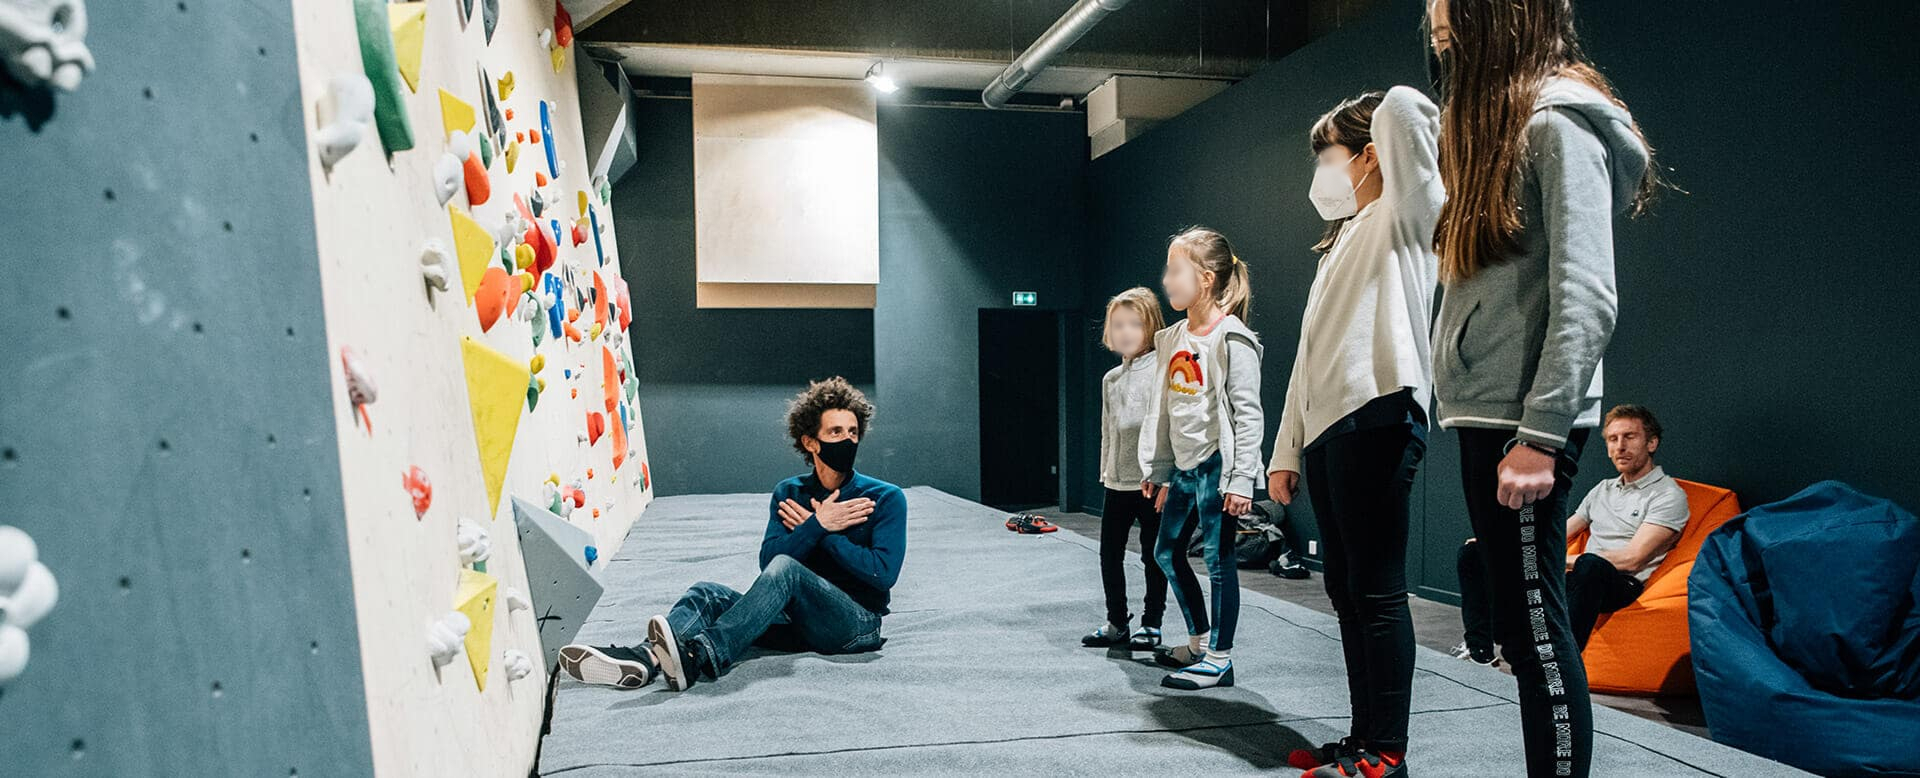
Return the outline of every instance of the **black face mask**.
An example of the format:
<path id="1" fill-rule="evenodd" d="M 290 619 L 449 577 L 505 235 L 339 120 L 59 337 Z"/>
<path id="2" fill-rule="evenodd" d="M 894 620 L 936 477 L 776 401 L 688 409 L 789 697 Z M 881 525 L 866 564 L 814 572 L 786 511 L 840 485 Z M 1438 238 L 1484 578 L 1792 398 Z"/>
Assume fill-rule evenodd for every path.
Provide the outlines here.
<path id="1" fill-rule="evenodd" d="M 1427 60 L 1427 71 L 1434 94 L 1442 105 L 1446 102 L 1448 90 L 1448 83 L 1452 76 L 1454 61 L 1451 47 L 1437 53 L 1429 46 Z"/>
<path id="2" fill-rule="evenodd" d="M 837 473 L 851 473 L 857 452 L 858 442 L 850 437 L 839 441 L 819 443 L 819 450 L 815 457 L 823 464 Z"/>

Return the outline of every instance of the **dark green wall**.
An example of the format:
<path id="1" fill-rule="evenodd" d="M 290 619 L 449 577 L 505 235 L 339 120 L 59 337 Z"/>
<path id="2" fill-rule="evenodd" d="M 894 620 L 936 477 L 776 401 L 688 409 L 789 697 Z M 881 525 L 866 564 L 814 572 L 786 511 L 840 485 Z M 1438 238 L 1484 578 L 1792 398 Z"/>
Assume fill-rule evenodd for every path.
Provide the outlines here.
<path id="1" fill-rule="evenodd" d="M 1707 5 L 1631 0 L 1586 0 L 1577 5 L 1588 50 L 1628 101 L 1685 194 L 1668 193 L 1650 217 L 1622 224 L 1617 239 L 1621 318 L 1606 362 L 1607 403 L 1642 402 L 1659 412 L 1668 431 L 1661 459 L 1676 476 L 1734 488 L 1748 505 L 1781 498 L 1816 480 L 1835 477 L 1916 508 L 1920 490 L 1902 453 L 1915 420 L 1909 395 L 1920 380 L 1920 363 L 1909 347 L 1920 285 L 1910 264 L 1920 232 L 1912 175 L 1920 166 L 1911 137 L 1920 72 L 1910 49 L 1920 13 L 1907 3 L 1842 4 L 1816 9 L 1783 1 Z M 1262 399 L 1272 416 L 1281 406 L 1315 258 L 1308 249 L 1322 227 L 1305 197 L 1313 172 L 1305 133 L 1319 113 L 1353 92 L 1425 82 L 1418 0 L 1388 0 L 1367 17 L 1305 47 L 1186 114 L 1093 163 L 1089 190 L 1092 245 L 1098 269 L 1088 277 L 1088 305 L 1134 283 L 1157 283 L 1166 236 L 1188 223 L 1222 228 L 1253 267 L 1255 327 L 1267 342 Z M 1435 433 L 1415 504 L 1411 574 L 1423 593 L 1446 598 L 1454 589 L 1452 549 L 1468 533 L 1458 478 L 1457 440 L 1448 432 Z M 1613 473 L 1596 440 L 1582 464 L 1577 494 Z M 1085 397 L 1113 358 L 1091 350 Z M 1095 484 L 1095 463 L 1081 462 L 1079 481 Z"/>
<path id="2" fill-rule="evenodd" d="M 764 491 L 804 467 L 787 442 L 782 421 L 785 402 L 811 379 L 841 374 L 870 392 L 878 407 L 873 434 L 862 443 L 861 469 L 902 485 L 926 483 L 969 498 L 979 495 L 978 309 L 1008 307 L 1011 290 L 1038 291 L 1042 307 L 1075 310 L 1083 296 L 1085 147 L 1084 120 L 1081 114 L 881 105 L 878 116 L 881 279 L 874 311 L 764 310 L 703 310 L 694 308 L 693 196 L 691 102 L 678 99 L 638 100 L 640 163 L 614 190 L 624 276 L 631 280 L 635 314 L 633 333 L 651 463 L 661 494 Z M 1063 375 L 1080 374 L 1080 349 L 1072 348 Z M 1072 439 L 1064 456 L 1077 456 L 1080 442 Z M 1078 414 L 1078 395 L 1064 405 Z M 1090 337 L 1083 325 L 1072 337 Z M 1063 317 L 1084 325 L 1084 315 Z"/>

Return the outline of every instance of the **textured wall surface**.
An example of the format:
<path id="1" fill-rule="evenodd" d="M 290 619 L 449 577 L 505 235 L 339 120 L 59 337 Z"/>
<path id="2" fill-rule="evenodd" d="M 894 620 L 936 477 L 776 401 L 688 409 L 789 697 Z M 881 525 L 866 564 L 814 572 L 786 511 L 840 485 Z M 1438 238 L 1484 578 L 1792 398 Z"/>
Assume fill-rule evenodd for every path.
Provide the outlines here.
<path id="1" fill-rule="evenodd" d="M 91 2 L 89 43 L 99 66 L 72 94 L 26 93 L 0 82 L 0 177 L 10 194 L 0 216 L 8 240 L 0 261 L 9 278 L 0 315 L 7 333 L 0 382 L 0 521 L 29 531 L 61 585 L 60 605 L 30 631 L 33 658 L 22 676 L 0 692 L 0 775 L 366 775 L 371 754 L 338 454 L 338 432 L 347 423 L 333 403 L 291 12 L 288 3 L 264 3 L 241 12 L 188 2 Z"/>

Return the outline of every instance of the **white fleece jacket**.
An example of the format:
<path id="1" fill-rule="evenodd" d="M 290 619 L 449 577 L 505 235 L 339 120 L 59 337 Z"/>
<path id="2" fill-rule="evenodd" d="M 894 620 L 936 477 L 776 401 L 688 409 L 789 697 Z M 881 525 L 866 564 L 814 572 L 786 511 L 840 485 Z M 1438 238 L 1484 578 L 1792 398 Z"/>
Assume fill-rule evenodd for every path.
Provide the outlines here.
<path id="1" fill-rule="evenodd" d="M 1214 404 L 1212 413 L 1218 450 L 1222 457 L 1221 489 L 1223 493 L 1251 498 L 1261 467 L 1261 451 L 1265 429 L 1260 397 L 1261 358 L 1263 349 L 1257 337 L 1237 316 L 1229 314 L 1216 323 L 1217 346 L 1209 351 L 1207 364 L 1198 365 L 1208 397 Z M 1174 447 L 1170 437 L 1166 397 L 1174 380 L 1176 346 L 1187 323 L 1184 319 L 1154 334 L 1159 388 L 1152 394 L 1153 403 L 1140 432 L 1139 450 L 1141 465 L 1149 482 L 1166 486 L 1176 466 Z"/>
<path id="2" fill-rule="evenodd" d="M 1302 449 L 1327 428 L 1374 399 L 1410 387 L 1422 408 L 1427 406 L 1432 383 L 1429 329 L 1437 280 L 1437 260 L 1431 241 L 1445 193 L 1437 166 L 1438 108 L 1419 91 L 1400 85 L 1390 90 L 1374 112 L 1370 131 L 1380 163 L 1383 193 L 1345 224 L 1334 247 L 1321 257 L 1303 316 L 1300 340 L 1287 390 L 1269 470 L 1302 472 Z"/>

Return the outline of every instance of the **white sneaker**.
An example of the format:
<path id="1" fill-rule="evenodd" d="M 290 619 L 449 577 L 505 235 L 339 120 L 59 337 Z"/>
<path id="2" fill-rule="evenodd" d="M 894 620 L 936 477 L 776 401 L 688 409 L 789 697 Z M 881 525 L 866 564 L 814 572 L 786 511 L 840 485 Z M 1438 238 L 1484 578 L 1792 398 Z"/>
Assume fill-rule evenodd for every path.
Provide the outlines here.
<path id="1" fill-rule="evenodd" d="M 1170 674 L 1163 678 L 1161 686 L 1185 690 L 1212 688 L 1216 686 L 1229 687 L 1234 686 L 1234 679 L 1231 659 L 1222 661 L 1206 657 L 1176 673 Z"/>
<path id="2" fill-rule="evenodd" d="M 671 627 L 664 616 L 656 615 L 649 620 L 648 627 L 652 653 L 661 674 L 664 678 L 669 689 L 675 691 L 682 691 L 689 687 L 688 677 L 676 638 Z"/>

